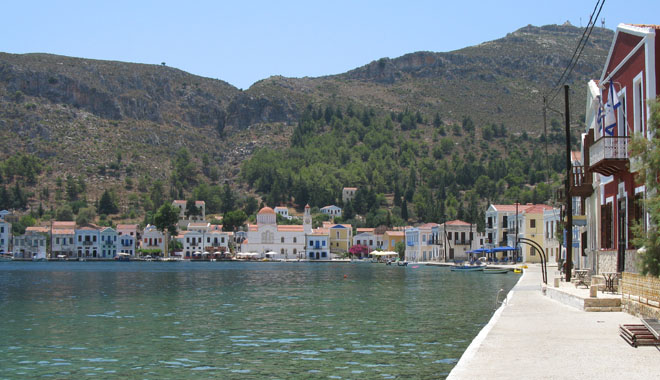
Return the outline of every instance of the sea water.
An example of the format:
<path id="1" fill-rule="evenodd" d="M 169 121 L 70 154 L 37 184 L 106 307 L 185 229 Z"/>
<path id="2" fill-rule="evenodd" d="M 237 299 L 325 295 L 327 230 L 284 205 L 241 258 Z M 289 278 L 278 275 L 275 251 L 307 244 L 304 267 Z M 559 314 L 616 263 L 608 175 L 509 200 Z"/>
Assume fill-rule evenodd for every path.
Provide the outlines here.
<path id="1" fill-rule="evenodd" d="M 445 268 L 411 264 L 407 267 L 352 263 L 142 262 L 0 262 L 0 379 L 57 378 L 197 379 L 201 378 L 244 379 L 356 379 L 445 378 L 471 341 L 492 316 L 500 288 L 507 292 L 519 278 L 516 274 L 490 275 L 476 272 L 458 273 Z"/>

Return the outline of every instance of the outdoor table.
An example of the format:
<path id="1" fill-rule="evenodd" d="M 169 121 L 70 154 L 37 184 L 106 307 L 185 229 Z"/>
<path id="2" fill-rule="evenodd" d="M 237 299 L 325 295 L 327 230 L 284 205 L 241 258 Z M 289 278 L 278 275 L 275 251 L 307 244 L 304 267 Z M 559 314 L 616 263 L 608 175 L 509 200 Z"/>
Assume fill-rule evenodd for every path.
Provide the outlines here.
<path id="1" fill-rule="evenodd" d="M 575 274 L 575 286 L 584 285 L 585 287 L 589 287 L 587 283 L 585 282 L 587 273 L 589 271 L 584 269 L 574 270 Z"/>
<path id="2" fill-rule="evenodd" d="M 601 274 L 604 276 L 605 282 L 605 287 L 604 291 L 614 293 L 614 284 L 615 280 L 619 277 L 617 272 L 605 272 Z"/>

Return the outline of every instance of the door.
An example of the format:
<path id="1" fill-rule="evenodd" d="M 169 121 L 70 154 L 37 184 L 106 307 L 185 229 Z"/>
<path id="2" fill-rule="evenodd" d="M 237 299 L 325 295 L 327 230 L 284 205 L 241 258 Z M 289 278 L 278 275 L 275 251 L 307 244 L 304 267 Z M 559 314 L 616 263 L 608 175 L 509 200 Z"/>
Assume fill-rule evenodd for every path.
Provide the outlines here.
<path id="1" fill-rule="evenodd" d="M 620 199 L 618 202 L 617 233 L 618 237 L 617 246 L 617 272 L 623 272 L 625 269 L 625 250 L 627 246 L 626 237 L 627 224 L 626 219 L 626 203 L 625 199 Z"/>

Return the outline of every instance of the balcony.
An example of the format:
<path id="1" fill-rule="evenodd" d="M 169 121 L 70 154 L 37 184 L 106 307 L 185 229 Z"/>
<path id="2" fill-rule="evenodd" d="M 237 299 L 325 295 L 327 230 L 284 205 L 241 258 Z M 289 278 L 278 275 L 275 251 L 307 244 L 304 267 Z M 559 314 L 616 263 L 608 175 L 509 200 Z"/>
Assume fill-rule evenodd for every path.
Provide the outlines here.
<path id="1" fill-rule="evenodd" d="M 589 171 L 595 172 L 607 176 L 626 170 L 629 162 L 629 152 L 628 147 L 630 138 L 627 136 L 603 136 L 596 141 L 589 148 Z"/>
<path id="2" fill-rule="evenodd" d="M 591 180 L 591 174 L 586 172 L 586 168 L 582 165 L 573 165 L 571 174 L 570 179 L 570 195 L 573 196 L 586 197 L 590 196 L 593 192 L 593 188 Z"/>
<path id="3" fill-rule="evenodd" d="M 90 241 L 83 241 L 82 244 L 84 246 L 90 246 L 94 245 L 94 242 Z"/>

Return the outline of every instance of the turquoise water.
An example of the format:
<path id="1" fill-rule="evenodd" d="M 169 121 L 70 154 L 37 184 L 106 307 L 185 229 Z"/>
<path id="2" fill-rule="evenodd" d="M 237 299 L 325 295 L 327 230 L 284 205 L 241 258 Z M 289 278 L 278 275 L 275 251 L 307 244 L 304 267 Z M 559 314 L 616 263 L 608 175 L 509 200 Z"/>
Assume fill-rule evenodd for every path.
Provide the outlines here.
<path id="1" fill-rule="evenodd" d="M 419 266 L 399 267 L 376 264 L 328 263 L 250 263 L 70 262 L 30 263 L 0 262 L 0 379 L 50 378 L 207 379 L 306 379 L 313 378 L 346 379 L 441 378 L 446 376 L 474 337 L 491 317 L 498 289 L 509 290 L 518 278 L 516 274 L 496 275 L 451 272 L 446 268 Z"/>

